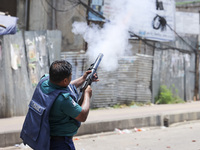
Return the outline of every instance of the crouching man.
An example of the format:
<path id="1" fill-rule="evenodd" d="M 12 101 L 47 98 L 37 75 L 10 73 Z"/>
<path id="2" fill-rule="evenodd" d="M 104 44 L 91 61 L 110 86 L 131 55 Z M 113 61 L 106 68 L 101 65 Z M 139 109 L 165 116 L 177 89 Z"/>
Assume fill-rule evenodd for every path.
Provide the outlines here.
<path id="1" fill-rule="evenodd" d="M 71 82 L 72 74 L 72 67 L 70 63 L 64 60 L 60 60 L 52 63 L 49 70 L 49 74 L 42 77 L 35 90 L 31 101 L 29 105 L 29 109 L 22 129 L 20 137 L 23 139 L 24 144 L 27 144 L 31 147 L 36 150 L 75 150 L 74 144 L 72 140 L 73 136 L 76 134 L 81 123 L 86 121 L 89 111 L 90 105 L 90 101 L 92 94 L 92 90 L 90 86 L 87 87 L 84 93 L 84 98 L 82 104 L 79 105 L 77 102 L 78 96 L 77 88 L 82 85 L 85 80 L 87 76 L 91 71 L 86 71 L 83 76 Z"/>

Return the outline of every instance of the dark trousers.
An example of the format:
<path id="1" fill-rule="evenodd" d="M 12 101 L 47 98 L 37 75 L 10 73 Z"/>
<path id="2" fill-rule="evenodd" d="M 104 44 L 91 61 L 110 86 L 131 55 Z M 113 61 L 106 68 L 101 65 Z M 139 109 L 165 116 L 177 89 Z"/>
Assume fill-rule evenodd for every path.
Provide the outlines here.
<path id="1" fill-rule="evenodd" d="M 50 150 L 75 150 L 75 147 L 73 142 L 72 137 L 62 137 L 54 136 L 56 137 L 51 137 L 50 144 Z"/>

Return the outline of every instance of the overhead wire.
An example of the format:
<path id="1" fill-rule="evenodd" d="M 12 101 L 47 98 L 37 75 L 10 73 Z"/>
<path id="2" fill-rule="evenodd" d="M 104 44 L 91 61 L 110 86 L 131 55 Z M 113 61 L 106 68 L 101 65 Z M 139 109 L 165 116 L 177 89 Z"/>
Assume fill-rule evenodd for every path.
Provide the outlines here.
<path id="1" fill-rule="evenodd" d="M 69 6 L 71 5 L 67 6 L 70 7 L 71 8 L 66 9 L 63 10 L 59 9 L 58 9 L 54 6 L 53 6 L 52 2 L 51 4 L 48 0 L 45 0 L 48 5 L 54 10 L 58 12 L 66 12 L 71 10 L 78 5 L 79 5 L 79 3 L 73 0 L 74 1 L 70 0 L 66 0 L 71 3 L 72 3 L 71 6 L 71 7 Z M 50 16 L 49 12 L 48 11 L 45 7 L 43 1 L 44 0 L 41 0 L 41 3 L 43 7 L 45 12 Z"/>
<path id="2" fill-rule="evenodd" d="M 132 34 L 132 36 L 134 35 L 139 39 L 149 46 L 159 49 L 163 50 L 167 50 L 171 49 L 180 51 L 184 53 L 191 53 L 191 51 L 182 49 L 175 47 L 170 46 L 168 45 L 164 45 L 164 44 L 160 42 L 161 45 L 167 46 L 167 48 L 156 47 L 153 45 L 147 42 L 148 39 L 145 39 L 140 36 L 139 36 L 135 34 L 131 31 L 128 32 Z M 183 39 L 168 23 L 167 25 L 166 19 L 164 22 L 164 18 L 158 15 L 155 17 L 160 17 L 160 20 L 162 24 L 160 25 L 164 25 L 163 24 L 169 27 L 171 31 L 172 30 L 183 42 L 193 50 L 193 52 L 196 52 L 196 49 L 194 48 Z M 102 19 L 106 20 L 104 21 L 110 21 L 107 19 L 102 15 L 98 12 L 93 9 L 89 6 L 80 0 L 78 0 L 80 3 L 81 4 L 89 10 L 90 12 L 99 17 Z M 166 27 L 162 26 L 161 30 L 165 30 L 165 28 Z"/>
<path id="3" fill-rule="evenodd" d="M 168 23 L 167 25 L 179 38 L 188 46 L 195 52 L 196 52 L 196 49 L 194 48 L 183 39 L 175 30 L 174 31 Z"/>
<path id="4" fill-rule="evenodd" d="M 161 47 L 158 47 L 153 44 L 152 44 L 147 41 L 151 41 L 147 39 L 144 39 L 131 31 L 129 31 L 129 33 L 131 37 L 135 37 L 142 41 L 144 43 L 148 46 L 149 46 L 158 50 L 177 50 L 183 53 L 187 53 L 191 54 L 193 52 L 185 49 L 180 48 L 182 49 L 179 48 L 167 45 L 162 42 L 155 41 L 157 42 L 154 43 L 158 43 L 163 46 L 167 46 L 165 48 Z"/>
<path id="5" fill-rule="evenodd" d="M 62 9 L 64 10 L 56 8 L 54 5 L 54 4 L 51 3 L 47 0 L 41 0 L 41 3 L 44 10 L 49 17 L 53 17 L 52 16 L 51 12 L 48 12 L 48 9 L 44 6 L 47 6 L 48 4 L 48 6 L 54 10 L 56 12 L 62 12 L 60 13 L 68 12 L 74 8 L 78 5 L 80 4 L 75 0 L 68 0 L 64 2 L 68 2 L 70 4 L 68 5 L 64 5 L 68 7 L 68 9 Z M 47 5 L 46 5 L 44 3 L 45 1 Z M 73 14 L 70 15 L 73 16 Z"/>
<path id="6" fill-rule="evenodd" d="M 52 4 L 47 0 L 45 0 L 48 5 L 54 10 L 58 12 L 66 12 L 71 10 L 78 5 L 79 5 L 79 2 L 68 0 L 66 0 L 73 4 L 72 6 L 71 4 L 71 7 L 67 9 L 59 9 L 53 6 L 53 4 Z M 68 5 L 68 7 L 69 7 L 69 6 Z"/>
<path id="7" fill-rule="evenodd" d="M 99 17 L 105 21 L 110 21 L 103 16 L 103 15 L 96 11 L 81 0 L 66 0 L 69 2 L 73 4 L 69 9 L 61 10 L 63 9 L 58 9 L 51 4 L 48 0 L 45 0 L 49 6 L 53 9 L 58 12 L 66 12 L 76 7 L 76 6 L 81 4 L 83 6 L 89 11 L 95 15 Z M 158 42 L 162 45 L 167 47 L 165 48 L 157 47 L 152 44 L 148 43 L 149 39 L 145 39 L 138 35 L 137 35 L 131 31 L 129 31 L 130 35 L 131 36 L 133 37 L 134 36 L 141 40 L 142 41 L 147 45 L 157 49 L 166 50 L 171 49 L 180 51 L 184 53 L 191 53 L 191 51 L 178 48 L 163 44 L 164 43 Z M 162 17 L 158 15 L 156 15 L 156 19 L 158 18 L 160 20 L 161 24 L 157 27 L 152 26 L 154 27 L 152 28 L 160 28 L 160 25 L 162 31 L 166 29 L 165 25 L 169 27 L 169 29 L 173 31 L 181 40 L 195 52 L 196 52 L 196 49 L 194 48 L 183 39 L 169 24 L 167 24 L 166 20 Z M 48 13 L 47 10 L 46 12 Z M 81 14 L 80 11 L 79 13 Z M 83 15 L 82 17 L 84 17 Z M 44 8 L 44 5 L 43 6 Z"/>

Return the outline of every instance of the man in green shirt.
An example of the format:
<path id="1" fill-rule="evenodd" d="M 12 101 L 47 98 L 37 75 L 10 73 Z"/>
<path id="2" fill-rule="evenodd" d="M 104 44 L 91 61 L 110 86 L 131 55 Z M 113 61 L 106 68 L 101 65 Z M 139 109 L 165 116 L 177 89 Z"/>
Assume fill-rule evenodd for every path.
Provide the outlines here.
<path id="1" fill-rule="evenodd" d="M 79 122 L 85 122 L 87 118 L 89 112 L 90 104 L 90 99 L 92 95 L 92 90 L 90 86 L 87 87 L 84 94 L 84 99 L 81 105 L 80 105 L 75 101 L 77 100 L 76 96 L 72 96 L 73 94 L 77 96 L 77 92 L 76 88 L 83 84 L 87 76 L 91 71 L 86 71 L 83 76 L 73 81 L 71 81 L 72 71 L 72 67 L 70 63 L 64 60 L 60 60 L 62 61 L 56 61 L 51 64 L 49 71 L 49 79 L 44 81 L 41 85 L 41 88 L 44 93 L 48 93 L 55 90 L 71 90 L 71 94 L 69 93 L 60 93 L 55 100 L 51 108 L 49 116 L 50 132 L 51 138 L 50 145 L 50 149 L 53 150 L 75 150 L 74 143 L 73 145 L 72 137 L 76 134 L 80 124 Z"/>

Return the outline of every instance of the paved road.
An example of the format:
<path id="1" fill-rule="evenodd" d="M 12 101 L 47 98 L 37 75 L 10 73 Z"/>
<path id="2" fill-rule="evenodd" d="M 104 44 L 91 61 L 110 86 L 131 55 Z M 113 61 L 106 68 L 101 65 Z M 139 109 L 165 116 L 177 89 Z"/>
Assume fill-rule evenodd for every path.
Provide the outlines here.
<path id="1" fill-rule="evenodd" d="M 91 110 L 88 118 L 86 122 L 82 124 L 79 130 L 77 135 L 82 135 L 98 133 L 112 131 L 116 128 L 122 128 L 120 129 L 139 127 L 144 127 L 161 126 L 165 124 L 171 124 L 179 122 L 196 120 L 200 120 L 200 101 L 196 102 L 190 102 L 182 104 L 154 105 L 145 106 L 141 107 L 128 107 L 120 109 L 107 109 Z M 18 116 L 20 117 L 5 118 L 0 119 L 0 147 L 12 146 L 16 143 L 19 143 L 23 141 L 19 138 L 24 118 L 24 116 Z"/>
<path id="2" fill-rule="evenodd" d="M 200 150 L 200 121 L 195 121 L 197 122 L 184 123 L 178 125 L 174 125 L 168 128 L 163 128 L 159 127 L 152 129 L 151 129 L 146 128 L 145 131 L 134 132 L 136 131 L 131 129 L 132 133 L 126 133 L 131 130 L 129 130 L 122 134 L 118 132 L 113 132 L 105 134 L 97 134 L 95 137 L 94 135 L 90 137 L 89 136 L 85 136 L 79 137 L 79 139 L 75 141 L 75 143 L 77 150 L 132 150 Z"/>
<path id="3" fill-rule="evenodd" d="M 82 136 L 78 136 L 74 137 L 75 146 L 77 150 L 134 150 L 200 150 L 200 121 L 194 121 L 192 122 L 188 122 L 176 124 L 171 125 L 169 128 L 160 127 L 150 128 L 143 128 L 128 130 L 117 130 L 113 132 L 108 132 L 99 134 L 95 134 Z M 17 146 L 2 148 L 0 150 L 31 150 L 30 148 L 26 148 L 19 145 Z"/>

